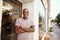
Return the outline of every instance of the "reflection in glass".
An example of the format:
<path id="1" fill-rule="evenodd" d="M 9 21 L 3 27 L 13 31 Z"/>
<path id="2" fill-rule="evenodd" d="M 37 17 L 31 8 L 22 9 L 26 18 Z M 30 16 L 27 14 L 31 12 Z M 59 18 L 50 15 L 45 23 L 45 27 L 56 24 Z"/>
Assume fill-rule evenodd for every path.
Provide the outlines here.
<path id="1" fill-rule="evenodd" d="M 38 9 L 39 13 L 38 12 L 39 18 L 39 40 L 41 40 L 42 39 L 45 32 L 46 32 L 45 21 L 45 10 L 43 5 L 41 1 L 37 2 L 39 3 Z"/>
<path id="2" fill-rule="evenodd" d="M 16 4 L 11 2 L 12 1 L 6 0 L 8 1 L 4 0 L 3 2 L 2 11 L 2 25 L 1 30 L 2 28 L 1 33 L 2 31 L 1 40 L 12 40 L 10 39 L 15 40 L 16 40 L 16 36 L 14 31 L 15 29 L 15 25 L 14 27 L 15 23 L 15 20 L 19 17 L 19 13 L 20 9 L 19 8 L 20 6 Z"/>

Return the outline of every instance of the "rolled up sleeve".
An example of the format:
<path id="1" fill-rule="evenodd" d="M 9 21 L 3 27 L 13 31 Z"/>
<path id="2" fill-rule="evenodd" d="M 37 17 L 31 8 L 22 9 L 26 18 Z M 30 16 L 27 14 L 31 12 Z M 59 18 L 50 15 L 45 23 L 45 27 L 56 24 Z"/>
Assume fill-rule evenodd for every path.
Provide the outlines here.
<path id="1" fill-rule="evenodd" d="M 15 26 L 20 26 L 20 23 L 18 18 L 15 23 Z"/>

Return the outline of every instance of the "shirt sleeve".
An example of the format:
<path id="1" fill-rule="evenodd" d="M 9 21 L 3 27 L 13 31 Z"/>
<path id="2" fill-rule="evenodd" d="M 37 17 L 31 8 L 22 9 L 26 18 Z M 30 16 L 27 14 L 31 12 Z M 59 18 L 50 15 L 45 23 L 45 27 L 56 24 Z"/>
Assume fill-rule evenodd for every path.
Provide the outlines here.
<path id="1" fill-rule="evenodd" d="M 20 26 L 19 19 L 17 19 L 15 23 L 15 26 Z"/>

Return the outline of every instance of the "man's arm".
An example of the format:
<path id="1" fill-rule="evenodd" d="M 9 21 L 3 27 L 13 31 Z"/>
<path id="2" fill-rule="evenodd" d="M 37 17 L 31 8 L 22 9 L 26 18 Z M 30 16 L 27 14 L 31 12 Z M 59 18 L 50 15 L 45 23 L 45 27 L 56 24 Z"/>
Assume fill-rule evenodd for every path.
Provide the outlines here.
<path id="1" fill-rule="evenodd" d="M 32 26 L 25 31 L 29 32 L 34 32 L 34 26 Z"/>
<path id="2" fill-rule="evenodd" d="M 18 26 L 16 26 L 15 30 L 17 34 L 20 34 L 26 32 Z"/>
<path id="3" fill-rule="evenodd" d="M 23 26 L 22 30 L 23 29 L 27 32 L 34 32 L 34 30 L 35 30 L 33 25 L 29 28 L 24 28 Z"/>

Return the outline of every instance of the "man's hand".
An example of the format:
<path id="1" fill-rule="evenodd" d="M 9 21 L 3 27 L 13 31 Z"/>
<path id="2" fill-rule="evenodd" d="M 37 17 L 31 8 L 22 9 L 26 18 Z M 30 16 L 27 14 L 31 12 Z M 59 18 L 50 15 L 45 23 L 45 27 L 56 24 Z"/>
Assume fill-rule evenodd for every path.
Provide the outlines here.
<path id="1" fill-rule="evenodd" d="M 18 26 L 16 26 L 16 33 L 18 34 L 25 33 L 25 31 Z"/>

